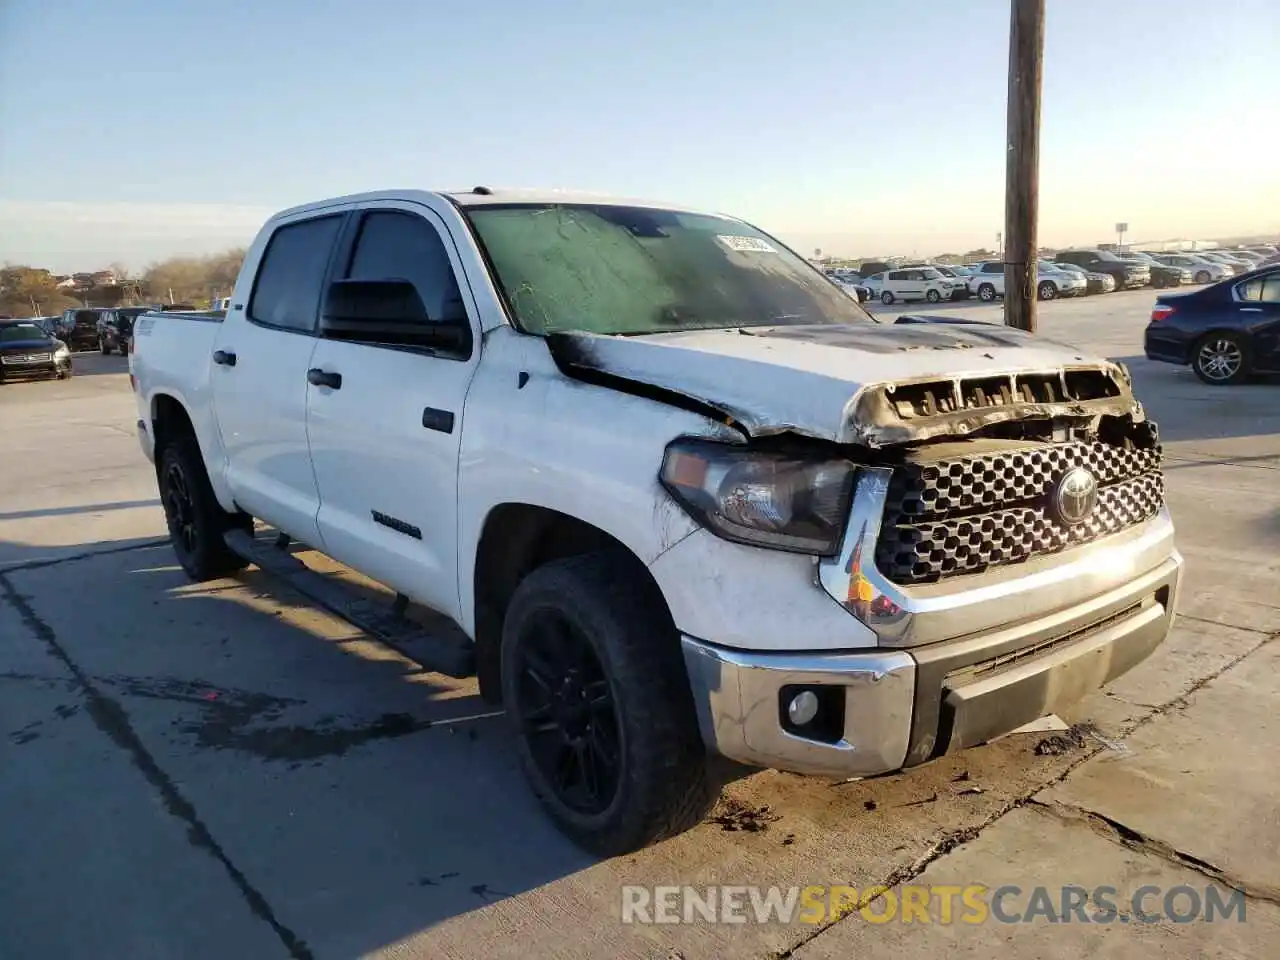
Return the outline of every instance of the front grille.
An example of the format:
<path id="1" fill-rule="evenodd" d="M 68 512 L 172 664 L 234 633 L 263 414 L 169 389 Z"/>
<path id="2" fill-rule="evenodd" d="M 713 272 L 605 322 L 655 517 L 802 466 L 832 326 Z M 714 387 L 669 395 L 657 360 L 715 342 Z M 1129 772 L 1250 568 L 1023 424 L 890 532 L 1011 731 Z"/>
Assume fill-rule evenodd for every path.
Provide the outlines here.
<path id="1" fill-rule="evenodd" d="M 41 353 L 39 354 L 12 354 L 0 357 L 0 362 L 11 365 L 35 363 L 48 362 L 52 355 L 47 353 Z"/>
<path id="2" fill-rule="evenodd" d="M 1057 552 L 1122 531 L 1155 515 L 1165 501 L 1160 448 L 1126 448 L 1103 443 L 1070 442 L 1027 446 L 996 453 L 904 465 L 893 471 L 876 556 L 881 574 L 899 584 L 926 583 Z M 1057 521 L 1047 508 L 1048 496 L 1059 479 L 1076 466 L 1091 471 L 1099 486 L 1096 506 L 1086 521 L 1070 527 Z"/>

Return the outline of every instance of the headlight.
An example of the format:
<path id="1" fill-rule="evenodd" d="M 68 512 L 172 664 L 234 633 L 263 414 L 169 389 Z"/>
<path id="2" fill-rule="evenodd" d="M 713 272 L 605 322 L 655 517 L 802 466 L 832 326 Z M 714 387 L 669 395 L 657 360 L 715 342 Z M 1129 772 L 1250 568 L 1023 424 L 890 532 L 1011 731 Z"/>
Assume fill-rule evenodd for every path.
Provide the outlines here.
<path id="1" fill-rule="evenodd" d="M 687 438 L 668 445 L 660 476 L 662 484 L 695 519 L 726 540 L 821 556 L 837 554 L 852 493 L 855 467 L 842 459 L 817 460 L 781 453 L 766 452 Z"/>
<path id="2" fill-rule="evenodd" d="M 64 342 L 59 342 L 55 352 L 55 356 L 60 357 L 69 356 L 70 352 L 69 348 Z"/>

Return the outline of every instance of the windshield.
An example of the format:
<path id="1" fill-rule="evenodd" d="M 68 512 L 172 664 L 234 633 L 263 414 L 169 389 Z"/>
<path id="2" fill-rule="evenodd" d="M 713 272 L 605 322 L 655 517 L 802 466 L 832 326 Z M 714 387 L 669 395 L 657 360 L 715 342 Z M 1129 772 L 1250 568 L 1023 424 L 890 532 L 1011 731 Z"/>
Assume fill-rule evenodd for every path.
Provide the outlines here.
<path id="1" fill-rule="evenodd" d="M 47 335 L 41 327 L 34 323 L 24 323 L 0 326 L 0 342 L 10 342 L 37 339 L 47 339 Z"/>
<path id="2" fill-rule="evenodd" d="M 1107 262 L 1118 262 L 1120 258 L 1109 251 L 1101 250 L 1103 251 L 1098 251 L 1096 255 L 1099 260 Z"/>
<path id="3" fill-rule="evenodd" d="M 536 335 L 573 330 L 606 334 L 640 334 L 679 330 L 734 327 L 874 322 L 853 298 L 796 255 L 748 225 L 726 217 L 629 206 L 582 204 L 503 204 L 463 209 L 489 259 L 519 329 Z"/>
<path id="4" fill-rule="evenodd" d="M 938 270 L 930 268 L 922 270 L 921 273 L 926 280 L 932 280 L 941 279 L 942 275 Z"/>

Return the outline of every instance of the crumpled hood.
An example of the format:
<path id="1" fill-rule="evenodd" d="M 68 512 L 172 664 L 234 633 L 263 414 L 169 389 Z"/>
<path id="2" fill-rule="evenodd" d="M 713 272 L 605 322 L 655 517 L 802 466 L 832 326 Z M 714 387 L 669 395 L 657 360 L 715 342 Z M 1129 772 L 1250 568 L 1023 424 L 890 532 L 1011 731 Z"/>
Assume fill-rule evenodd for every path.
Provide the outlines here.
<path id="1" fill-rule="evenodd" d="M 615 381 L 638 383 L 677 393 L 720 411 L 753 436 L 790 432 L 840 442 L 868 443 L 868 424 L 858 422 L 859 398 L 870 388 L 893 384 L 1033 373 L 1053 374 L 1074 368 L 1102 369 L 1117 379 L 1126 397 L 1123 408 L 1134 406 L 1126 375 L 1112 362 L 1089 357 L 1074 347 L 992 324 L 932 317 L 902 318 L 896 324 L 810 325 L 726 329 L 620 336 L 573 333 L 554 334 L 547 339 L 559 363 L 569 371 L 602 374 Z M 1037 405 L 1013 403 L 982 423 L 1054 412 Z M 1081 406 L 1063 399 L 1061 412 L 1085 412 Z M 961 434 L 983 424 L 975 423 L 955 430 Z"/>

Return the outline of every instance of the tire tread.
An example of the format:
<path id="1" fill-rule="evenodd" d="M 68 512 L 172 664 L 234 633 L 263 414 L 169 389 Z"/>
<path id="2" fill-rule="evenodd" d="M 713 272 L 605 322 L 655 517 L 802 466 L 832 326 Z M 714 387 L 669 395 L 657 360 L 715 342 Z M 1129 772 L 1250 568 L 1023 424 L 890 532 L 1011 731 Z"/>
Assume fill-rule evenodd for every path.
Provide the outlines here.
<path id="1" fill-rule="evenodd" d="M 515 592 L 504 627 L 504 646 L 514 633 L 509 626 L 526 605 L 550 596 L 571 597 L 588 619 L 606 624 L 608 636 L 600 638 L 615 685 L 628 692 L 620 698 L 628 752 L 624 790 L 629 794 L 614 821 L 599 829 L 587 829 L 558 816 L 554 805 L 548 808 L 563 830 L 586 849 L 601 856 L 621 855 L 675 835 L 699 823 L 719 796 L 720 784 L 709 775 L 706 752 L 701 737 L 678 636 L 664 602 L 650 581 L 637 582 L 632 558 L 609 551 L 556 560 L 532 572 Z"/>

